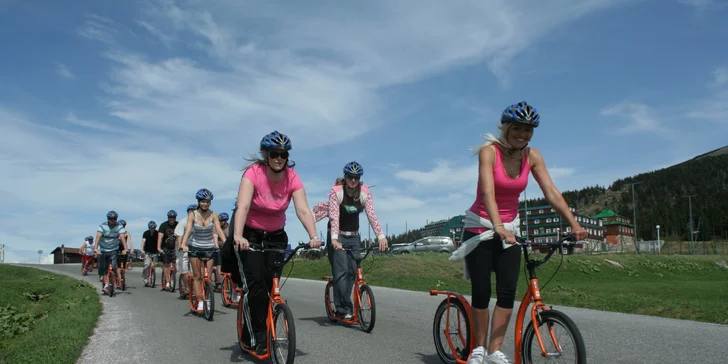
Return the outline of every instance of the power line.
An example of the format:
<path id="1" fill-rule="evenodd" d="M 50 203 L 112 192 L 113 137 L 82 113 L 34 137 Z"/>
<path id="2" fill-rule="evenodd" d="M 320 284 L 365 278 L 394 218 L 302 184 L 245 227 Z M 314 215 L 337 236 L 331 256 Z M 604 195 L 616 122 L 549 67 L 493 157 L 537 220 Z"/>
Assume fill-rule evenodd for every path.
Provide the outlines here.
<path id="1" fill-rule="evenodd" d="M 692 208 L 692 197 L 696 197 L 698 195 L 696 194 L 692 194 L 694 195 L 682 196 L 684 198 L 688 198 L 689 200 L 689 210 L 690 228 L 691 250 L 691 256 L 693 253 L 695 248 L 694 233 L 693 223 Z"/>
<path id="2" fill-rule="evenodd" d="M 634 185 L 643 183 L 641 182 L 632 182 L 634 183 L 630 183 L 632 191 L 633 213 L 634 238 L 634 242 L 637 255 L 638 254 L 640 253 L 639 244 L 637 239 L 638 239 L 637 221 L 636 214 L 636 205 L 635 192 Z"/>

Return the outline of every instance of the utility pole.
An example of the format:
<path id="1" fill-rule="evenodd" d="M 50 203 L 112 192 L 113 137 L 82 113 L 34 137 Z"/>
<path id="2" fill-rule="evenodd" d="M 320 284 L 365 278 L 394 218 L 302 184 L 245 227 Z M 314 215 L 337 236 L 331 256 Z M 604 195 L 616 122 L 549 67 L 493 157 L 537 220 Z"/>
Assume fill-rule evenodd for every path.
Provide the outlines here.
<path id="1" fill-rule="evenodd" d="M 683 198 L 688 198 L 689 200 L 689 206 L 690 232 L 691 250 L 691 254 L 693 253 L 694 247 L 695 246 L 694 239 L 693 223 L 692 210 L 692 205 L 691 201 L 692 197 L 698 196 L 696 194 L 692 194 L 694 195 L 683 196 Z"/>
<path id="2" fill-rule="evenodd" d="M 638 254 L 640 254 L 640 250 L 638 240 L 637 241 L 638 235 L 637 224 L 636 211 L 636 207 L 635 192 L 634 185 L 643 183 L 641 182 L 633 182 L 635 183 L 631 183 L 632 192 L 633 212 L 633 216 L 634 236 L 634 240 L 636 252 Z"/>

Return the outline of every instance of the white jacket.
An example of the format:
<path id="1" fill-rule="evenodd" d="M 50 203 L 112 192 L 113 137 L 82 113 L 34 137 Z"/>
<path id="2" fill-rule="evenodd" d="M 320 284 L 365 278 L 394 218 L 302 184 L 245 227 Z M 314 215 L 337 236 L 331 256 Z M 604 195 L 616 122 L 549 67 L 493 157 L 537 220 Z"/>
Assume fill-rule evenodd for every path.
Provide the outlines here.
<path id="1" fill-rule="evenodd" d="M 463 221 L 464 225 L 463 228 L 489 228 L 484 233 L 474 236 L 466 241 L 461 243 L 461 246 L 453 252 L 449 260 L 455 262 L 464 259 L 481 241 L 485 241 L 493 238 L 495 232 L 491 221 L 480 216 L 469 210 L 467 210 Z M 517 214 L 515 218 L 512 222 L 503 224 L 504 228 L 515 235 L 519 235 L 520 223 L 520 218 Z M 467 262 L 464 262 L 464 279 L 469 280 L 470 278 L 467 266 Z M 503 241 L 503 248 L 506 249 L 514 246 L 517 244 L 507 244 Z"/>

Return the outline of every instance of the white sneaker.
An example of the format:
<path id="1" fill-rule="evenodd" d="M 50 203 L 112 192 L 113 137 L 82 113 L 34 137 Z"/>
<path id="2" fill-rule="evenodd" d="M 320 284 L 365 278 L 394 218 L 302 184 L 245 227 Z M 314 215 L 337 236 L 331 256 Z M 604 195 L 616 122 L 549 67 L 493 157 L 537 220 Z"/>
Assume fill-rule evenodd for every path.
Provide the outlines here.
<path id="1" fill-rule="evenodd" d="M 197 310 L 199 311 L 203 310 L 204 306 L 203 307 L 203 303 L 201 300 L 199 303 L 198 301 Z"/>
<path id="2" fill-rule="evenodd" d="M 505 354 L 498 350 L 494 352 L 486 357 L 486 363 L 489 364 L 512 364 L 512 363 L 507 357 Z"/>
<path id="3" fill-rule="evenodd" d="M 467 364 L 483 364 L 484 362 L 484 358 L 487 354 L 487 353 L 483 346 L 479 346 L 474 349 L 473 350 L 468 360 L 467 359 Z"/>

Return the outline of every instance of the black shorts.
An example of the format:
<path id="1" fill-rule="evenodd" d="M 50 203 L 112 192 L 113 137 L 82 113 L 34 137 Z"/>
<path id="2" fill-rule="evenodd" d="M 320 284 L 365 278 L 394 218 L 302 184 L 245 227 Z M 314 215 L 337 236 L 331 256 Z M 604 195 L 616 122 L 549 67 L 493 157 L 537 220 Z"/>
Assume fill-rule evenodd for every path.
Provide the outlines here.
<path id="1" fill-rule="evenodd" d="M 163 254 L 161 254 L 161 259 L 163 264 L 166 266 L 171 263 L 174 264 L 176 263 L 176 255 L 175 250 L 171 249 L 169 250 L 164 250 Z"/>
<path id="2" fill-rule="evenodd" d="M 213 259 L 215 250 L 214 248 L 205 249 L 203 248 L 199 248 L 191 246 L 189 246 L 188 249 L 188 256 L 190 260 L 194 258 L 198 258 Z"/>
<path id="3" fill-rule="evenodd" d="M 108 272 L 108 268 L 109 264 L 116 265 L 118 268 L 117 250 L 112 252 L 102 252 L 98 257 L 98 272 L 99 276 L 105 276 Z"/>
<path id="4" fill-rule="evenodd" d="M 217 250 L 215 250 L 213 254 L 213 265 L 216 266 L 220 266 L 221 264 L 221 259 L 219 249 Z"/>
<path id="5" fill-rule="evenodd" d="M 126 255 L 119 255 L 117 259 L 117 267 L 119 268 L 124 267 L 125 269 L 125 265 L 127 262 L 128 258 L 128 254 L 124 254 Z"/>

